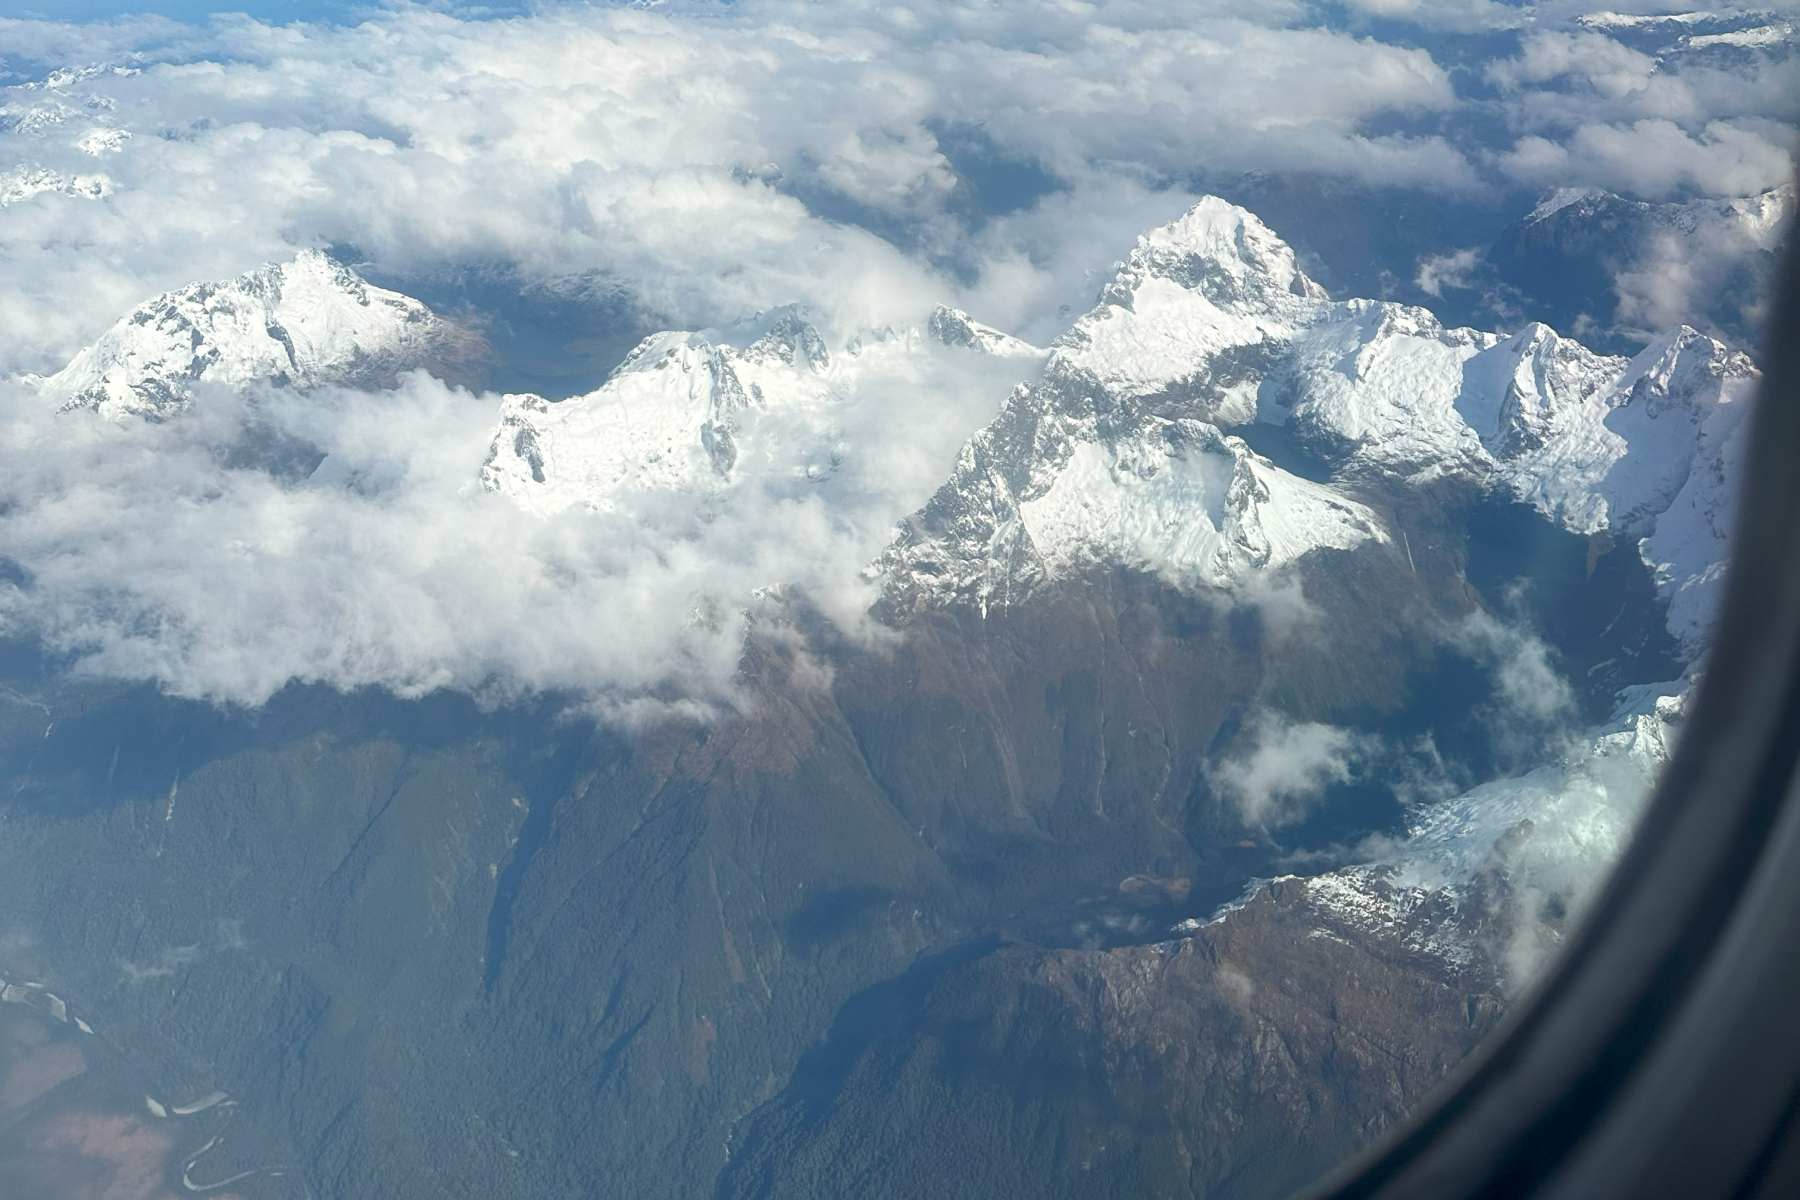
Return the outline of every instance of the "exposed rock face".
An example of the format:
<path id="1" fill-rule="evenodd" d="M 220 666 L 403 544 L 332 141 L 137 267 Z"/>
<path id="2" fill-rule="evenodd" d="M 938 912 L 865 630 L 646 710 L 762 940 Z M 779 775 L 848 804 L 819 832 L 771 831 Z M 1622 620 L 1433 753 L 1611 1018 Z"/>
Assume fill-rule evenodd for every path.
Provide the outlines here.
<path id="1" fill-rule="evenodd" d="M 884 997 L 870 992 L 845 1008 L 829 1039 L 803 1059 L 786 1089 L 742 1123 L 720 1196 L 851 1194 L 868 1188 L 889 1196 L 1152 1196 L 1259 1197 L 1283 1195 L 1307 1183 L 1410 1110 L 1493 1024 L 1503 1004 L 1488 980 L 1316 918 L 1299 883 L 1272 886 L 1232 916 L 1182 941 L 1110 950 L 1052 950 L 1010 945 L 967 962 L 915 966 L 923 996 L 887 1024 L 868 1019 Z"/>

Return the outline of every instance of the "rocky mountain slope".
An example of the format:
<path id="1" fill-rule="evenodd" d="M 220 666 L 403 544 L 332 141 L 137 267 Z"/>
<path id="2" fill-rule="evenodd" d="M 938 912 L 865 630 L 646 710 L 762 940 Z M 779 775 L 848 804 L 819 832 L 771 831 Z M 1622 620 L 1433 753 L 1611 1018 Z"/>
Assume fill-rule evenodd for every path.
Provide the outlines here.
<path id="1" fill-rule="evenodd" d="M 926 1195 L 963 1186 L 909 1148 L 974 1140 L 1007 1150 L 982 1156 L 992 1194 L 1263 1195 L 1299 1185 L 1324 1162 L 1319 1137 L 1347 1151 L 1410 1105 L 1479 1034 L 1557 943 L 1626 837 L 1678 731 L 1686 680 L 1621 690 L 1611 718 L 1585 733 L 1562 727 L 1542 765 L 1412 809 L 1400 835 L 1346 851 L 1354 865 L 1259 883 L 1236 902 L 1176 924 L 1168 940 L 1104 950 L 1016 947 L 946 969 L 926 985 L 903 1029 L 881 1029 L 808 1069 L 753 1116 L 726 1178 L 727 1195 L 822 1194 L 898 1174 L 925 1181 L 898 1193 Z M 1748 359 L 1687 327 L 1659 338 L 1630 359 L 1595 354 L 1539 325 L 1508 337 L 1445 329 L 1422 310 L 1318 296 L 1249 214 L 1206 204 L 1142 241 L 1098 308 L 1055 346 L 1042 383 L 1022 391 L 958 464 L 958 475 L 907 530 L 884 566 L 909 585 L 958 555 L 1030 586 L 1045 578 L 1034 530 L 1021 512 L 1039 485 L 1017 465 L 1054 466 L 1072 457 L 1058 440 L 1037 434 L 1067 377 L 1091 413 L 1087 444 L 1111 445 L 1111 429 L 1137 421 L 1233 428 L 1253 440 L 1259 424 L 1279 427 L 1327 476 L 1321 490 L 1390 511 L 1404 490 L 1456 481 L 1512 498 L 1596 547 L 1615 539 L 1634 549 L 1664 599 L 1663 618 L 1691 670 L 1703 652 L 1723 562 L 1753 368 Z M 1285 1119 L 1244 1116 L 1281 1103 L 1310 1130 L 1306 1153 L 1266 1141 Z M 1365 1108 L 1339 1133 L 1332 1105 L 1349 1092 L 1391 1105 L 1385 1118 Z M 982 582 L 977 603 L 1030 604 L 1033 589 Z M 1163 579 L 1188 589 L 1229 586 L 1227 578 L 1164 569 Z M 1340 1017 L 1373 1003 L 1331 1035 L 1302 1033 L 1321 1010 Z M 1343 974 L 1302 986 L 1309 967 L 1329 960 Z M 1001 1064 L 1036 1063 L 1024 1082 Z M 1111 560 L 1144 567 L 1136 546 Z M 1158 348 L 1200 346 L 1190 359 Z M 1254 945 L 1248 961 L 1223 948 Z M 1307 1060 L 1323 1043 L 1332 1062 Z M 1409 1012 L 1405 1034 L 1387 1019 Z M 1052 1089 L 1074 1098 L 1047 1107 Z"/>

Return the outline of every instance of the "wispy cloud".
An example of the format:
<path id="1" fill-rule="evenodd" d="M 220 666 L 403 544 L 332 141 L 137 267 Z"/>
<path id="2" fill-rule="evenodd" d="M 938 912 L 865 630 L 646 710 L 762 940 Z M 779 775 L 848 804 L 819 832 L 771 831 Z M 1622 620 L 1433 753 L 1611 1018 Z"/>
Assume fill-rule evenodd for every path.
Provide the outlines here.
<path id="1" fill-rule="evenodd" d="M 1352 730 L 1318 722 L 1296 721 L 1265 707 L 1250 715 L 1229 756 L 1211 767 L 1208 780 L 1248 827 L 1271 829 L 1296 824 L 1312 813 L 1332 786 L 1350 782 L 1379 745 L 1373 738 Z"/>

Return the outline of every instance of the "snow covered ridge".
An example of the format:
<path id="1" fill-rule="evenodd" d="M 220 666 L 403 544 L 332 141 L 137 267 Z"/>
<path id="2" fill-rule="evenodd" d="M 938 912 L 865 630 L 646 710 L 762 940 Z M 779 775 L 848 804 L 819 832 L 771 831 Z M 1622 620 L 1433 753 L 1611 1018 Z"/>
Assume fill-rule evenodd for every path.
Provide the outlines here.
<path id="1" fill-rule="evenodd" d="M 598 390 L 556 402 L 533 394 L 505 396 L 499 426 L 479 475 L 482 486 L 540 514 L 572 509 L 613 510 L 628 497 L 659 491 L 702 495 L 727 488 L 746 475 L 822 484 L 835 474 L 852 448 L 843 436 L 843 421 L 879 385 L 907 378 L 907 371 L 931 358 L 970 352 L 1016 363 L 1017 374 L 1033 374 L 1045 352 L 974 321 L 963 312 L 940 306 L 921 327 L 865 333 L 834 348 L 802 311 L 791 307 L 760 315 L 736 329 L 709 332 L 673 331 L 652 335 L 637 346 Z"/>
<path id="2" fill-rule="evenodd" d="M 1537 323 L 1510 335 L 1446 328 L 1424 308 L 1366 300 L 1333 301 L 1298 269 L 1293 251 L 1253 214 L 1209 196 L 1181 218 L 1141 238 L 1095 306 L 1055 343 L 1041 379 L 1015 394 L 992 425 L 969 442 L 945 488 L 907 524 L 879 566 L 912 606 L 959 598 L 986 606 L 1020 600 L 1038 583 L 1085 563 L 1122 563 L 1160 574 L 1178 585 L 1222 586 L 1315 549 L 1342 548 L 1386 536 L 1371 513 L 1343 488 L 1304 481 L 1252 452 L 1257 425 L 1280 425 L 1342 478 L 1382 481 L 1395 489 L 1450 476 L 1509 492 L 1575 532 L 1642 538 L 1645 556 L 1670 598 L 1709 591 L 1718 577 L 1729 513 L 1729 461 L 1756 372 L 1750 359 L 1686 327 L 1659 338 L 1633 359 L 1599 355 Z M 1706 604 L 1697 599 L 1671 615 L 1678 636 L 1691 643 L 1703 633 Z"/>
<path id="3" fill-rule="evenodd" d="M 1791 46 L 1795 29 L 1790 22 L 1775 22 L 1755 27 L 1712 34 L 1693 35 L 1683 39 L 1682 44 L 1685 48 L 1698 49 L 1714 46 L 1728 46 L 1752 49 L 1768 49 Z"/>
<path id="4" fill-rule="evenodd" d="M 1144 404 L 1111 396 L 1097 378 L 1058 354 L 1038 382 L 1017 390 L 998 418 L 965 446 L 951 478 L 876 565 L 895 590 L 916 605 L 966 599 L 988 609 L 1022 601 L 1039 585 L 1084 567 L 1123 564 L 1157 573 L 1177 587 L 1228 587 L 1256 570 L 1275 567 L 1320 547 L 1347 548 L 1367 539 L 1386 537 L 1371 511 L 1344 496 L 1281 470 L 1207 421 L 1161 416 Z"/>
<path id="5" fill-rule="evenodd" d="M 467 360 L 479 350 L 475 339 L 416 300 L 375 286 L 318 251 L 304 251 L 288 263 L 258 268 L 226 283 L 193 285 L 158 296 L 135 309 L 57 373 L 38 382 L 41 393 L 63 410 L 90 409 L 115 420 L 129 417 L 166 418 L 187 408 L 196 384 L 235 386 L 266 382 L 305 387 L 333 384 L 379 385 L 407 368 Z"/>
<path id="6" fill-rule="evenodd" d="M 1780 13 L 1769 11 L 1726 12 L 1690 11 L 1658 14 L 1593 13 L 1575 17 L 1575 26 L 1611 36 L 1659 36 L 1667 40 L 1659 47 L 1661 56 L 1720 47 L 1754 51 L 1792 51 L 1794 26 Z"/>
<path id="7" fill-rule="evenodd" d="M 1754 14 L 1725 14 L 1703 11 L 1641 14 L 1601 11 L 1576 17 L 1576 24 L 1593 29 L 1625 29 L 1668 24 L 1686 26 L 1709 23 L 1727 22 L 1736 19 L 1754 19 Z"/>
<path id="8" fill-rule="evenodd" d="M 995 421 L 966 445 L 950 479 L 877 564 L 904 607 L 964 600 L 988 609 L 1021 601 L 1043 582 L 1092 565 L 1123 564 L 1158 574 L 1177 587 L 1226 587 L 1319 548 L 1344 548 L 1387 536 L 1372 512 L 1355 500 L 1278 468 L 1224 428 L 1255 419 L 1257 382 L 1275 354 L 1327 303 L 1324 292 L 1299 270 L 1292 250 L 1250 213 L 1209 196 L 1178 220 L 1142 236 L 1093 309 L 1056 342 L 1041 379 L 1016 391 Z"/>
<path id="9" fill-rule="evenodd" d="M 71 123 L 86 121 L 106 122 L 117 107 L 116 100 L 103 93 L 86 90 L 82 85 L 136 75 L 139 69 L 102 65 L 57 69 L 41 80 L 24 82 L 0 88 L 0 132 L 10 132 L 36 138 L 48 137 Z"/>

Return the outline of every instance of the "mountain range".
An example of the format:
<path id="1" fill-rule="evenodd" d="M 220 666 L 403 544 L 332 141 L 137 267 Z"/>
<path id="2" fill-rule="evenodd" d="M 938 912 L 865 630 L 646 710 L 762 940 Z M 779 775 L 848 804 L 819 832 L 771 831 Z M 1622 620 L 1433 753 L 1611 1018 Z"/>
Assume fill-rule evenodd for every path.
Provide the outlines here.
<path id="1" fill-rule="evenodd" d="M 1535 322 L 1505 333 L 1447 327 L 1422 307 L 1329 296 L 1253 213 L 1211 197 L 1136 242 L 1088 311 L 1041 349 L 942 306 L 905 328 L 839 331 L 829 315 L 779 308 L 727 329 L 652 334 L 597 389 L 567 398 L 505 395 L 469 484 L 546 521 L 658 513 L 658 496 L 701 497 L 700 518 L 748 485 L 832 491 L 875 446 L 851 437 L 935 363 L 1007 380 L 924 504 L 888 513 L 894 535 L 866 568 L 890 642 L 868 647 L 782 592 L 782 630 L 752 624 L 740 673 L 752 704 L 709 723 L 617 728 L 561 720 L 556 696 L 493 711 L 451 694 L 412 701 L 294 686 L 253 716 L 20 667 L 0 702 L 0 759 L 19 782 L 0 856 L 0 905 L 31 925 L 7 943 L 0 975 L 46 983 L 174 1091 L 230 1093 L 243 1143 L 294 1168 L 247 1184 L 277 1195 L 1260 1195 L 1299 1184 L 1407 1112 L 1481 1037 L 1569 923 L 1668 753 L 1717 601 L 1755 362 L 1691 326 L 1660 333 L 1630 355 L 1602 354 Z M 457 325 L 311 251 L 291 262 L 150 300 L 37 388 L 66 420 L 179 421 L 215 387 L 386 387 L 407 370 L 460 373 L 478 350 Z M 828 682 L 793 670 L 794 632 L 831 663 Z M 1300 782 L 1267 773 L 1292 761 L 1317 768 Z"/>

